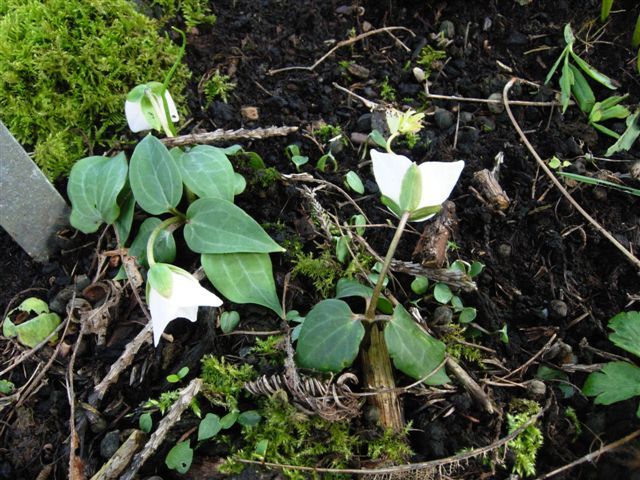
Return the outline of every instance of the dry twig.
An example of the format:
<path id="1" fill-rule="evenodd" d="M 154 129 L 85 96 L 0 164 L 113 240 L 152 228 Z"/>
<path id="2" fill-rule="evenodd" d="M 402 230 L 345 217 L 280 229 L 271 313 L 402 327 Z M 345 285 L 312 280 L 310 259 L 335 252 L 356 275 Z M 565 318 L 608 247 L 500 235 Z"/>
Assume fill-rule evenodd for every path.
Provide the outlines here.
<path id="1" fill-rule="evenodd" d="M 380 33 L 388 33 L 395 30 L 402 30 L 408 32 L 413 36 L 416 36 L 412 31 L 404 27 L 399 26 L 397 27 L 384 27 L 368 31 L 351 38 L 346 39 L 339 42 L 311 66 L 294 66 L 277 69 L 268 70 L 268 75 L 272 75 L 283 72 L 296 70 L 313 71 L 337 50 L 342 47 L 350 45 L 370 36 Z"/>
<path id="2" fill-rule="evenodd" d="M 278 127 L 274 127 L 264 128 L 228 130 L 218 129 L 212 132 L 185 135 L 181 136 L 161 139 L 162 143 L 168 148 L 178 146 L 185 146 L 197 144 L 205 144 L 218 143 L 241 140 L 255 140 L 273 137 L 285 136 L 297 132 L 298 127 L 292 127 L 288 126 Z"/>

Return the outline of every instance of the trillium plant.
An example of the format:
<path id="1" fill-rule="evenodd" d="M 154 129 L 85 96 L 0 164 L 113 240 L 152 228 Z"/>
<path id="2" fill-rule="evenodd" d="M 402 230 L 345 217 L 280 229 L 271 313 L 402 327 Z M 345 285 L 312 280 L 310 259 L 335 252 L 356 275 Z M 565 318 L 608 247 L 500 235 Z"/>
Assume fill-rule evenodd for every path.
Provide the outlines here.
<path id="1" fill-rule="evenodd" d="M 394 307 L 381 295 L 386 282 L 386 276 L 404 230 L 408 222 L 423 222 L 434 216 L 452 192 L 464 166 L 464 162 L 426 162 L 417 164 L 406 157 L 392 153 L 391 142 L 399 135 L 420 130 L 421 114 L 392 112 L 387 118 L 391 136 L 385 143 L 387 152 L 371 151 L 374 176 L 382 195 L 381 201 L 400 220 L 390 243 L 374 287 L 343 279 L 338 284 L 336 298 L 321 301 L 307 315 L 300 329 L 296 349 L 298 363 L 302 366 L 324 371 L 336 372 L 352 364 L 362 349 L 366 352 L 363 358 L 375 363 L 384 360 L 384 355 L 390 356 L 397 369 L 414 378 L 425 380 L 426 384 L 436 385 L 445 383 L 449 380 L 443 368 L 445 345 L 428 334 L 414 321 L 408 311 L 399 303 Z M 364 297 L 366 306 L 364 314 L 355 314 L 343 299 L 352 296 Z M 368 368 L 377 369 L 379 365 L 363 365 L 365 374 Z M 382 387 L 369 383 L 369 387 Z"/>

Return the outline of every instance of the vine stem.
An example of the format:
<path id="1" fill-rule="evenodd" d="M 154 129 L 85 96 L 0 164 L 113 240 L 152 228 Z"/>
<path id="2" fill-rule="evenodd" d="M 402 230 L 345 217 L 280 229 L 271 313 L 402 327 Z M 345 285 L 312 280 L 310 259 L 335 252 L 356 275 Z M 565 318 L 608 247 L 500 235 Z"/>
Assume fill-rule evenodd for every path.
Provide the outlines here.
<path id="1" fill-rule="evenodd" d="M 149 267 L 153 267 L 156 263 L 153 251 L 153 247 L 158 236 L 161 231 L 174 224 L 177 224 L 183 222 L 183 217 L 179 216 L 173 216 L 161 222 L 158 226 L 154 228 L 149 237 L 146 248 L 147 260 Z"/>
<path id="2" fill-rule="evenodd" d="M 389 246 L 381 271 L 380 271 L 378 280 L 374 288 L 370 303 L 369 304 L 366 311 L 365 316 L 369 321 L 373 321 L 375 318 L 375 312 L 377 307 L 377 303 L 384 284 L 384 280 L 388 271 L 403 232 L 409 219 L 411 212 L 408 211 L 403 213 L 393 238 Z"/>

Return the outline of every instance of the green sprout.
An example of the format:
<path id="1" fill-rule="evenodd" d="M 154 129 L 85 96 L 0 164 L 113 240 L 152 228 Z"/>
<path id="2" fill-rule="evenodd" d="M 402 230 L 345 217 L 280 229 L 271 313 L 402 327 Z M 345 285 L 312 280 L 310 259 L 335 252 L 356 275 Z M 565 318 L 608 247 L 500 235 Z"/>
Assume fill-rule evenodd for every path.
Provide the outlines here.
<path id="1" fill-rule="evenodd" d="M 440 61 L 446 58 L 446 52 L 443 50 L 439 50 L 435 49 L 428 44 L 421 49 L 416 63 L 421 66 L 425 76 L 425 79 L 428 79 L 432 72 L 437 66 Z"/>
<path id="2" fill-rule="evenodd" d="M 384 100 L 390 102 L 395 102 L 397 94 L 395 88 L 389 84 L 389 80 L 388 77 L 385 77 L 380 86 L 381 88 L 380 97 Z"/>

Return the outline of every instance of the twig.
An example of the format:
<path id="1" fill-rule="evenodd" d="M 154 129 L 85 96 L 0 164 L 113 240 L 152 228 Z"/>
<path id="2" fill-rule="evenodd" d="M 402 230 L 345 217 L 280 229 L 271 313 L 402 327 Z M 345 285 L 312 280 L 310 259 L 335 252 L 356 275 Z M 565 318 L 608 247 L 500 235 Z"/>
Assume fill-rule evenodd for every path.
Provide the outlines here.
<path id="1" fill-rule="evenodd" d="M 640 436 L 640 430 L 636 430 L 630 434 L 618 440 L 580 458 L 564 466 L 536 478 L 536 480 L 545 480 L 568 470 L 576 466 L 588 461 L 590 462 L 596 459 L 603 454 L 613 450 L 623 445 Z"/>
<path id="2" fill-rule="evenodd" d="M 101 468 L 90 480 L 115 480 L 127 466 L 144 441 L 145 435 L 141 430 L 133 430 L 127 439 L 118 449 L 115 453 Z"/>
<path id="3" fill-rule="evenodd" d="M 274 127 L 250 129 L 241 128 L 236 130 L 228 130 L 218 129 L 212 132 L 199 133 L 161 139 L 161 142 L 168 147 L 193 145 L 194 144 L 208 144 L 248 139 L 253 140 L 263 139 L 271 137 L 284 136 L 294 133 L 298 131 L 298 127 L 282 126 L 284 127 Z"/>
<path id="4" fill-rule="evenodd" d="M 76 428 L 75 415 L 75 404 L 74 377 L 75 362 L 78 350 L 82 342 L 87 323 L 83 323 L 77 338 L 74 349 L 67 367 L 66 378 L 66 385 L 68 401 L 70 409 L 69 416 L 70 439 L 69 454 L 69 476 L 70 480 L 84 480 L 84 476 L 82 459 L 77 455 L 79 447 L 79 436 Z"/>
<path id="5" fill-rule="evenodd" d="M 501 380 L 505 380 L 519 372 L 525 369 L 534 362 L 534 361 L 548 350 L 556 339 L 557 335 L 555 332 L 551 337 L 546 343 L 539 351 L 523 364 L 503 377 L 498 378 Z"/>
<path id="6" fill-rule="evenodd" d="M 592 217 L 577 203 L 543 161 L 531 144 L 516 120 L 510 108 L 510 104 L 515 104 L 515 102 L 510 102 L 508 98 L 508 92 L 515 82 L 520 80 L 514 77 L 505 86 L 503 92 L 503 100 L 506 111 L 514 127 L 522 140 L 540 167 L 575 209 L 587 220 L 593 225 L 595 229 L 611 242 L 626 258 L 640 270 L 640 260 L 637 258 L 619 242 Z"/>
<path id="7" fill-rule="evenodd" d="M 121 355 L 111 367 L 108 373 L 96 387 L 90 399 L 90 403 L 95 405 L 98 401 L 102 399 L 111 385 L 117 381 L 122 371 L 132 363 L 134 357 L 143 344 L 150 343 L 152 339 L 152 324 L 150 320 L 132 341 L 128 343 L 125 349 Z"/>
<path id="8" fill-rule="evenodd" d="M 368 31 L 351 38 L 346 39 L 339 42 L 311 66 L 294 66 L 277 69 L 272 69 L 267 72 L 268 75 L 273 75 L 281 72 L 299 70 L 308 71 L 312 71 L 316 68 L 337 50 L 342 47 L 350 45 L 356 42 L 373 35 L 384 32 L 388 33 L 395 30 L 401 30 L 409 32 L 412 36 L 416 37 L 412 31 L 404 27 L 398 26 L 396 27 L 385 27 Z"/>
<path id="9" fill-rule="evenodd" d="M 366 107 L 372 109 L 380 107 L 380 104 L 367 99 L 334 82 L 331 84 L 336 88 L 357 99 L 363 103 Z"/>
<path id="10" fill-rule="evenodd" d="M 427 93 L 426 95 L 427 99 L 440 100 L 475 103 L 498 104 L 504 104 L 503 100 L 494 99 L 469 97 L 451 96 Z M 562 104 L 556 101 L 539 102 L 531 101 L 514 100 L 508 102 L 512 105 L 525 106 L 550 107 L 559 106 Z M 572 100 L 570 104 L 574 104 Z"/>
<path id="11" fill-rule="evenodd" d="M 128 470 L 120 478 L 120 480 L 132 480 L 138 471 L 142 466 L 160 446 L 172 426 L 178 422 L 183 412 L 191 403 L 193 399 L 199 392 L 203 382 L 197 378 L 191 381 L 184 389 L 180 391 L 178 400 L 173 404 L 165 417 L 160 422 L 157 429 L 152 435 L 142 451 L 136 454 Z"/>
<path id="12" fill-rule="evenodd" d="M 467 390 L 481 405 L 487 413 L 491 414 L 495 413 L 496 409 L 489 397 L 468 373 L 463 369 L 458 364 L 453 358 L 447 356 L 446 365 L 451 373 L 458 379 Z"/>
<path id="13" fill-rule="evenodd" d="M 527 428 L 538 420 L 546 411 L 551 403 L 548 403 L 543 409 L 512 432 L 501 439 L 487 446 L 478 448 L 446 458 L 424 462 L 401 465 L 377 469 L 338 469 L 289 465 L 260 461 L 241 459 L 236 459 L 242 463 L 284 469 L 288 469 L 321 473 L 343 474 L 366 475 L 379 475 L 400 474 L 407 472 L 436 469 L 446 465 L 454 465 L 486 454 L 505 445 L 514 439 L 519 435 Z"/>

